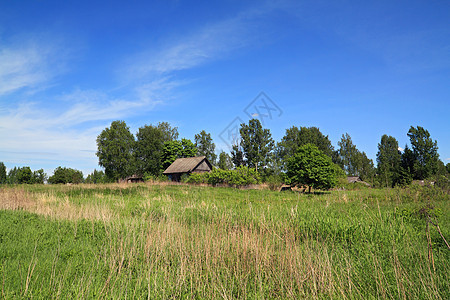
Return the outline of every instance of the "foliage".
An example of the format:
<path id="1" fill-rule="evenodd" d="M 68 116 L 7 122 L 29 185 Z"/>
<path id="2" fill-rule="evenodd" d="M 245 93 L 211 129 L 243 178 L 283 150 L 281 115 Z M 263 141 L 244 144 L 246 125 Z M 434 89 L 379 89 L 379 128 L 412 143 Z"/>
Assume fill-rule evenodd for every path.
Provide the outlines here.
<path id="1" fill-rule="evenodd" d="M 243 150 L 240 144 L 238 143 L 232 146 L 231 154 L 232 162 L 235 167 L 246 166 L 246 162 L 244 158 L 244 155 Z"/>
<path id="2" fill-rule="evenodd" d="M 71 183 L 78 184 L 83 182 L 83 175 L 81 171 L 75 169 L 58 166 L 54 171 L 53 175 L 49 177 L 48 181 L 52 184 L 62 184 Z"/>
<path id="3" fill-rule="evenodd" d="M 412 125 L 407 134 L 411 141 L 414 162 L 413 167 L 413 171 L 414 179 L 422 180 L 428 178 L 432 175 L 436 174 L 438 170 L 438 164 L 439 156 L 437 152 L 438 148 L 437 145 L 437 141 L 432 140 L 428 131 L 422 127 L 418 126 L 415 129 Z"/>
<path id="4" fill-rule="evenodd" d="M 220 184 L 232 186 L 243 186 L 260 183 L 260 177 L 258 173 L 255 169 L 246 167 L 244 166 L 240 166 L 233 170 L 214 169 L 210 172 L 202 173 L 193 173 L 187 178 L 185 182 L 190 183 L 206 183 L 210 184 L 214 186 Z"/>
<path id="5" fill-rule="evenodd" d="M 195 157 L 196 156 L 198 151 L 195 145 L 191 140 L 184 138 L 181 140 L 181 144 L 182 148 L 180 153 L 179 154 L 179 158 Z"/>
<path id="6" fill-rule="evenodd" d="M 42 168 L 33 172 L 33 183 L 38 184 L 44 184 L 47 179 L 47 175 Z"/>
<path id="7" fill-rule="evenodd" d="M 229 154 L 223 151 L 221 151 L 219 155 L 218 168 L 225 170 L 228 170 L 232 169 L 233 165 L 232 159 Z"/>
<path id="8" fill-rule="evenodd" d="M 365 152 L 360 152 L 353 143 L 350 136 L 347 132 L 345 135 L 342 135 L 341 140 L 337 143 L 340 147 L 338 151 L 339 157 L 337 160 L 348 176 L 358 176 L 364 181 L 372 181 L 375 174 L 374 166 L 372 160 L 368 158 Z"/>
<path id="9" fill-rule="evenodd" d="M 0 184 L 5 184 L 7 181 L 7 176 L 6 167 L 4 163 L 2 162 L 0 162 Z"/>
<path id="10" fill-rule="evenodd" d="M 99 165 L 105 168 L 105 172 L 108 177 L 117 180 L 132 175 L 136 171 L 133 154 L 135 144 L 135 140 L 133 135 L 124 121 L 112 121 L 110 128 L 105 128 L 97 138 L 97 144 L 98 150 L 96 154 L 99 159 Z"/>
<path id="11" fill-rule="evenodd" d="M 196 146 L 198 152 L 197 153 L 198 156 L 206 156 L 206 157 L 211 164 L 215 165 L 217 156 L 215 153 L 215 145 L 212 140 L 211 135 L 210 133 L 206 133 L 203 129 L 200 133 L 195 135 L 195 148 Z"/>
<path id="12" fill-rule="evenodd" d="M 378 145 L 377 162 L 377 172 L 381 186 L 388 187 L 393 187 L 395 178 L 401 167 L 401 154 L 398 149 L 399 148 L 397 140 L 393 136 L 383 135 L 381 141 Z"/>
<path id="13" fill-rule="evenodd" d="M 263 129 L 261 124 L 258 119 L 250 119 L 248 125 L 242 122 L 240 129 L 240 138 L 241 136 L 240 145 L 242 148 L 242 152 L 245 159 L 246 165 L 251 168 L 259 169 L 267 166 L 272 158 L 272 154 L 274 147 L 274 143 L 269 129 Z"/>
<path id="14" fill-rule="evenodd" d="M 30 167 L 27 166 L 23 167 L 15 167 L 9 171 L 8 175 L 6 179 L 6 183 L 11 184 L 42 184 L 47 180 L 47 176 L 43 169 L 38 170 L 33 172 Z"/>
<path id="15" fill-rule="evenodd" d="M 332 161 L 330 157 L 326 155 L 313 144 L 307 144 L 298 148 L 296 153 L 291 157 L 287 159 L 287 175 L 290 179 L 291 184 L 300 185 L 308 185 L 311 191 L 311 187 L 315 189 L 329 189 L 333 187 L 337 184 L 338 176 L 338 168 Z"/>
<path id="16" fill-rule="evenodd" d="M 86 177 L 85 183 L 90 183 L 95 184 L 106 183 L 111 182 L 111 181 L 102 170 L 98 171 L 99 170 L 94 169 L 94 171 Z"/>
<path id="17" fill-rule="evenodd" d="M 167 168 L 178 158 L 195 157 L 197 150 L 195 146 L 191 140 L 183 138 L 181 141 L 168 141 L 164 143 L 162 158 L 163 169 L 165 170 Z"/>
<path id="18" fill-rule="evenodd" d="M 136 143 L 134 153 L 137 164 L 138 173 L 143 174 L 147 173 L 156 176 L 160 175 L 163 169 L 163 163 L 162 159 L 164 146 L 164 143 L 178 139 L 178 134 L 177 127 L 172 128 L 168 122 L 161 122 L 156 126 L 150 125 L 146 125 L 140 128 L 139 129 L 136 135 Z"/>
<path id="19" fill-rule="evenodd" d="M 298 148 L 309 143 L 315 145 L 325 154 L 331 158 L 333 158 L 334 154 L 334 148 L 329 140 L 328 136 L 323 135 L 317 127 L 300 127 L 292 126 L 291 128 L 287 129 L 285 135 L 282 139 L 277 145 L 277 155 L 285 161 L 289 157 L 293 156 L 297 151 Z"/>

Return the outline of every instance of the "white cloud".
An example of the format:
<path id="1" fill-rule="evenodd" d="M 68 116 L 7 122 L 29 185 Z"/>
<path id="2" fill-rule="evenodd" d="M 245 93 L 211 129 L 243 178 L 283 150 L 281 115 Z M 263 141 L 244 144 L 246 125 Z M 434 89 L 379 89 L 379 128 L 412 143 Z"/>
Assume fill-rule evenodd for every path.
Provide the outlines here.
<path id="1" fill-rule="evenodd" d="M 398 150 L 402 152 L 404 151 L 404 148 L 398 147 Z"/>
<path id="2" fill-rule="evenodd" d="M 43 41 L 37 42 L 29 40 L 16 44 L 3 46 L 0 50 L 0 96 L 25 88 L 39 88 L 38 85 L 46 84 L 61 71 L 61 61 L 64 55 L 56 45 Z"/>

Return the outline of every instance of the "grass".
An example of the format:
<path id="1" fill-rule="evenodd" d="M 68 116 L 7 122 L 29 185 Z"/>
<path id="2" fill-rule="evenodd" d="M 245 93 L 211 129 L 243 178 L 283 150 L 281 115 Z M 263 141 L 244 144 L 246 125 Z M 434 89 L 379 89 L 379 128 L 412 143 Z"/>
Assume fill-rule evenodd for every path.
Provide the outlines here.
<path id="1" fill-rule="evenodd" d="M 450 252 L 442 237 L 450 239 L 450 210 L 448 193 L 433 187 L 411 187 L 407 189 L 371 189 L 356 191 L 337 191 L 316 195 L 260 190 L 242 190 L 181 185 L 154 184 L 110 185 L 49 186 L 45 185 L 4 186 L 0 190 L 0 275 L 1 297 L 6 298 L 138 298 L 160 299 L 181 298 L 258 298 L 360 298 L 450 299 Z M 427 221 L 428 216 L 433 217 L 441 232 Z"/>

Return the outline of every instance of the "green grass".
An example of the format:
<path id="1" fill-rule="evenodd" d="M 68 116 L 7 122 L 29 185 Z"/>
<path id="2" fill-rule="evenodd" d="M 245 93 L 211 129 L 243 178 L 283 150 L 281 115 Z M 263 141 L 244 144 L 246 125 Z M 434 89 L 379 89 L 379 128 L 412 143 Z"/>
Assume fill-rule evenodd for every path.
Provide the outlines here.
<path id="1" fill-rule="evenodd" d="M 425 212 L 435 217 L 444 238 L 450 239 L 450 216 L 449 195 L 439 189 L 427 187 L 413 187 L 406 189 L 367 189 L 356 191 L 336 191 L 316 195 L 260 190 L 242 190 L 181 185 L 110 185 L 49 186 L 39 185 L 2 187 L 0 191 L 0 248 L 0 274 L 1 296 L 5 298 L 142 298 L 158 299 L 179 298 L 250 298 L 352 298 L 365 299 L 378 298 L 449 299 L 450 251 L 435 226 L 427 224 Z"/>

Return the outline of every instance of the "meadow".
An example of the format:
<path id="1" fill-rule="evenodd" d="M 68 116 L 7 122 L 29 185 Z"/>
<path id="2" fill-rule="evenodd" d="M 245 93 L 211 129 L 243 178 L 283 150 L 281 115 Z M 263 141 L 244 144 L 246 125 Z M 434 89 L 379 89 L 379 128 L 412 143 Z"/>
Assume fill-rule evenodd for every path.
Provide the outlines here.
<path id="1" fill-rule="evenodd" d="M 233 188 L 148 183 L 142 184 L 72 185 L 31 185 L 1 186 L 0 191 L 0 282 L 2 298 L 50 298 L 191 299 L 233 298 L 246 299 L 278 298 L 345 299 L 450 299 L 450 250 L 446 243 L 450 238 L 450 197 L 448 192 L 434 187 L 411 186 L 407 188 L 342 190 L 312 194 L 263 190 L 242 190 Z"/>

